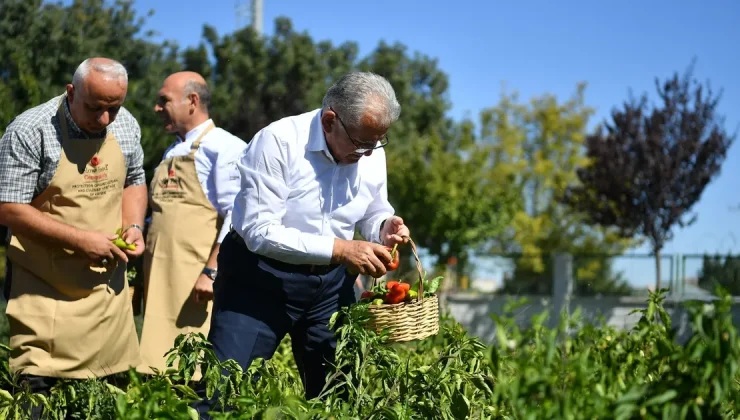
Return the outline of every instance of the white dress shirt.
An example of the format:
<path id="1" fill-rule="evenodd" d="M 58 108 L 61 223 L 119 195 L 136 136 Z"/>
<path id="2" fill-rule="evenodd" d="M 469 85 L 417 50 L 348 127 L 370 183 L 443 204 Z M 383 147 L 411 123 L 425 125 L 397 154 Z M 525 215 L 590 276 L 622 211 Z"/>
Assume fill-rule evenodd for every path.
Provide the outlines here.
<path id="1" fill-rule="evenodd" d="M 235 230 L 243 237 L 248 248 L 253 252 L 288 263 L 325 265 L 330 264 L 335 238 L 353 240 L 356 224 L 364 238 L 379 243 L 379 227 L 384 220 L 395 213 L 387 198 L 387 176 L 384 149 L 377 149 L 369 156 L 364 156 L 355 164 L 337 164 L 329 152 L 320 122 L 321 109 L 274 121 L 256 134 L 242 154 L 237 164 L 241 180 L 241 189 L 235 199 L 232 221 Z"/>
<path id="2" fill-rule="evenodd" d="M 246 146 L 245 142 L 228 132 L 216 126 L 203 137 L 194 157 L 196 170 L 201 186 L 206 196 L 224 221 L 218 236 L 218 243 L 221 243 L 223 239 L 230 229 L 231 221 L 231 213 L 235 197 L 240 188 L 239 174 L 236 165 L 237 160 Z M 181 156 L 189 154 L 193 143 L 213 120 L 209 119 L 187 133 L 184 140 L 178 135 L 176 140 L 164 153 L 163 160 L 175 156 Z"/>

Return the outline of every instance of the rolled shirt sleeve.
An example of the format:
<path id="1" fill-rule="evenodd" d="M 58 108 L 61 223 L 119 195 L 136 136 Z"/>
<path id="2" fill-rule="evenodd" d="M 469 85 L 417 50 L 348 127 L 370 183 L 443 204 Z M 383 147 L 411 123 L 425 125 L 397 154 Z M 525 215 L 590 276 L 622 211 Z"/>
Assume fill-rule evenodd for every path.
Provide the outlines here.
<path id="1" fill-rule="evenodd" d="M 0 139 L 0 202 L 27 204 L 31 202 L 34 196 L 41 168 L 41 154 L 40 147 L 41 139 L 34 140 L 32 134 L 13 129 L 12 124 Z"/>
<path id="2" fill-rule="evenodd" d="M 295 264 L 310 264 L 325 265 L 330 264 L 334 245 L 334 238 L 300 231 L 299 229 L 287 227 L 282 224 L 282 219 L 286 212 L 286 202 L 289 192 L 290 163 L 288 145 L 268 129 L 263 129 L 253 139 L 242 154 L 237 164 L 241 182 L 241 187 L 235 199 L 232 220 L 235 230 L 243 237 L 248 248 L 253 252 L 278 260 Z"/>
<path id="3" fill-rule="evenodd" d="M 145 172 L 143 166 L 144 155 L 142 146 L 141 145 L 141 130 L 136 120 L 132 118 L 134 127 L 134 131 L 135 143 L 133 153 L 129 154 L 127 161 L 127 174 L 124 187 L 142 185 L 146 183 Z"/>

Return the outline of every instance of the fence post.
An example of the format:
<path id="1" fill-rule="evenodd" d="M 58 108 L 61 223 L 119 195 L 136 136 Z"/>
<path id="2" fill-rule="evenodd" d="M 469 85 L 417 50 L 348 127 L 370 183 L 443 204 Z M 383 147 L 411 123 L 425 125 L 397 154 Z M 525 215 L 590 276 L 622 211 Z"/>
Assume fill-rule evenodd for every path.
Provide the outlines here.
<path id="1" fill-rule="evenodd" d="M 557 326 L 560 320 L 561 313 L 564 311 L 568 314 L 571 312 L 569 306 L 573 291 L 574 286 L 573 281 L 572 255 L 565 253 L 559 253 L 554 255 L 553 274 L 553 309 L 551 321 L 553 326 Z"/>

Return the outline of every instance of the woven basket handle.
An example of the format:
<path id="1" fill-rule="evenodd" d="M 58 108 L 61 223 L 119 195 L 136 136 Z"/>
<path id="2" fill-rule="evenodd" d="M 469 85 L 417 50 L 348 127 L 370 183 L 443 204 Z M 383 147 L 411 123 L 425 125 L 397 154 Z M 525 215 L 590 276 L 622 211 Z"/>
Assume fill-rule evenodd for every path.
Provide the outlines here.
<path id="1" fill-rule="evenodd" d="M 417 299 L 419 301 L 423 301 L 423 269 L 419 258 L 417 252 L 415 244 L 410 237 L 405 237 L 409 239 L 408 240 L 411 247 L 412 252 L 416 261 L 417 270 L 419 275 L 419 283 Z"/>
<path id="2" fill-rule="evenodd" d="M 410 243 L 412 252 L 416 261 L 417 269 L 419 276 L 419 284 L 418 291 L 417 300 L 423 301 L 423 269 L 419 258 L 417 252 L 415 244 L 411 238 L 407 236 L 402 236 L 408 239 L 409 243 Z M 377 278 L 373 277 L 373 287 L 377 285 Z"/>

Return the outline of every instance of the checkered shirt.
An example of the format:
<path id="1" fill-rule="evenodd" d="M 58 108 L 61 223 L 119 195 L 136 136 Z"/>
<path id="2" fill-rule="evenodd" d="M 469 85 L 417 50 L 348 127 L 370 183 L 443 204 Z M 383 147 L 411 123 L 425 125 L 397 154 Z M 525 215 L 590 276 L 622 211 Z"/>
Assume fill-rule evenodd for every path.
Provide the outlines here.
<path id="1" fill-rule="evenodd" d="M 0 202 L 28 203 L 47 188 L 53 178 L 61 153 L 61 126 L 57 113 L 60 99 L 67 97 L 65 93 L 20 114 L 9 124 L 0 142 Z M 143 167 L 143 151 L 141 145 L 141 131 L 137 121 L 129 111 L 121 107 L 115 121 L 107 127 L 115 136 L 125 157 L 127 168 L 125 187 L 145 184 L 145 173 Z M 68 124 L 70 137 L 84 138 L 88 137 L 73 121 L 65 99 L 64 109 Z"/>

